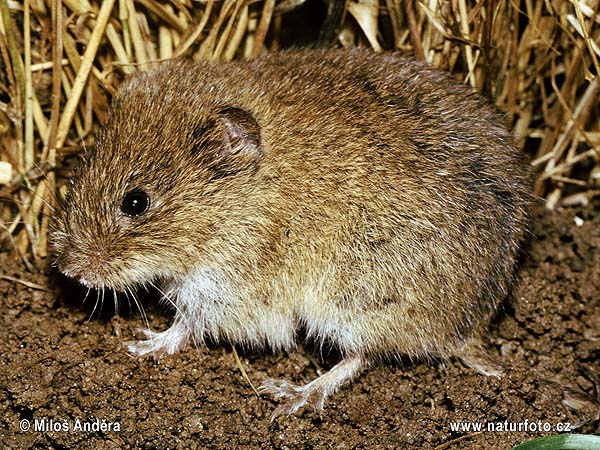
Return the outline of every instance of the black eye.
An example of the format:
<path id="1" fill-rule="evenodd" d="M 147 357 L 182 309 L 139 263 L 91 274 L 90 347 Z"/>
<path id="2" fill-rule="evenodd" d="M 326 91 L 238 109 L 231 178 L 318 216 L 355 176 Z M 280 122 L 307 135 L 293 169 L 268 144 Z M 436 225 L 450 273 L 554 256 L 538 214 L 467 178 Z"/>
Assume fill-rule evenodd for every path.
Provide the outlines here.
<path id="1" fill-rule="evenodd" d="M 121 211 L 128 216 L 133 217 L 139 216 L 144 214 L 149 209 L 150 203 L 150 198 L 148 194 L 144 191 L 140 189 L 135 189 L 127 193 L 126 193 L 121 204 Z"/>

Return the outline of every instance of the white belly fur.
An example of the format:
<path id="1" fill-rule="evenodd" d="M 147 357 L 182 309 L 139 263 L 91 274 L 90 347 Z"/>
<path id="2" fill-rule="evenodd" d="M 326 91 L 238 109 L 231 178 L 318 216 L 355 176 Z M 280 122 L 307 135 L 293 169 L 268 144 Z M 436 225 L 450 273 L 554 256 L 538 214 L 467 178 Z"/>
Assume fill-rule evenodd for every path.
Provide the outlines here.
<path id="1" fill-rule="evenodd" d="M 201 269 L 185 280 L 171 285 L 168 294 L 176 304 L 178 309 L 177 313 L 188 325 L 196 340 L 202 342 L 206 336 L 218 340 L 225 339 L 231 343 L 251 348 L 262 348 L 266 346 L 274 351 L 283 350 L 290 350 L 295 347 L 297 322 L 292 310 L 276 303 L 268 307 L 264 302 L 249 298 L 242 287 L 244 282 L 234 283 L 227 277 L 211 269 Z"/>

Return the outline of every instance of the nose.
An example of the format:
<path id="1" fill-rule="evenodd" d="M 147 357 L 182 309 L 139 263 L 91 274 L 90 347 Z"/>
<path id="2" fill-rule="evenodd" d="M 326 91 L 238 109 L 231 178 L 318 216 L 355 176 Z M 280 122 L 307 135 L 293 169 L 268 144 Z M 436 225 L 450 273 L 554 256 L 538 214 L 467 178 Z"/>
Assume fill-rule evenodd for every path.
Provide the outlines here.
<path id="1" fill-rule="evenodd" d="M 83 279 L 95 279 L 106 270 L 107 260 L 106 253 L 97 248 L 84 250 L 74 245 L 67 245 L 57 256 L 56 262 L 60 271 L 67 276 L 81 281 Z"/>

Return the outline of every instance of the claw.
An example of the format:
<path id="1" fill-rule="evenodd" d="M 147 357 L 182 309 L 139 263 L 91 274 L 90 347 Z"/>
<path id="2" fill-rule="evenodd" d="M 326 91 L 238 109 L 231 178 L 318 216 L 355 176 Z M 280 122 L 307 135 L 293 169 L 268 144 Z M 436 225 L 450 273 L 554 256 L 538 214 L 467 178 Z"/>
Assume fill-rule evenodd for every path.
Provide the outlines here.
<path id="1" fill-rule="evenodd" d="M 492 358 L 482 347 L 481 343 L 475 339 L 466 343 L 460 351 L 456 354 L 466 366 L 474 369 L 481 374 L 487 376 L 492 376 L 500 379 L 503 374 L 503 368 L 495 361 Z"/>
<path id="2" fill-rule="evenodd" d="M 187 340 L 187 336 L 183 328 L 175 324 L 168 329 L 162 332 L 155 332 L 145 329 L 136 330 L 145 336 L 147 340 L 133 341 L 129 341 L 125 342 L 128 351 L 133 354 L 139 356 L 143 356 L 148 354 L 152 354 L 159 357 L 165 354 L 170 355 L 174 354 Z"/>
<path id="3" fill-rule="evenodd" d="M 267 379 L 258 389 L 259 394 L 267 394 L 273 396 L 274 399 L 287 398 L 292 398 L 296 396 L 300 391 L 300 387 L 282 379 Z"/>
<path id="4" fill-rule="evenodd" d="M 276 408 L 271 417 L 271 421 L 281 415 L 290 415 L 295 413 L 301 408 L 308 405 L 317 411 L 322 411 L 326 399 L 335 392 L 343 385 L 349 382 L 362 371 L 366 364 L 360 357 L 355 357 L 349 359 L 343 360 L 329 371 L 306 385 L 300 386 L 281 379 L 267 379 L 258 389 L 259 393 L 269 394 L 276 400 L 283 399 L 282 403 Z"/>
<path id="5" fill-rule="evenodd" d="M 270 394 L 275 400 L 286 399 L 273 412 L 271 420 L 283 414 L 290 415 L 296 412 L 297 410 L 306 405 L 310 396 L 314 399 L 310 404 L 317 409 L 321 409 L 324 402 L 323 392 L 318 392 L 310 388 L 310 383 L 304 386 L 299 386 L 282 379 L 267 379 L 258 389 L 259 393 Z M 321 408 L 317 407 L 321 404 Z"/>

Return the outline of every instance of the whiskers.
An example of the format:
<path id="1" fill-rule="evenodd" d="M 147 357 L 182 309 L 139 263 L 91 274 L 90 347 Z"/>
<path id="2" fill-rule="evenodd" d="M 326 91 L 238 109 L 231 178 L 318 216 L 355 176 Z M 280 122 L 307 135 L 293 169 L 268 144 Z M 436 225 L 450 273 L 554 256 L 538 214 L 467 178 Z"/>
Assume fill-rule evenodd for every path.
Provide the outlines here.
<path id="1" fill-rule="evenodd" d="M 144 325 L 136 330 L 144 335 L 146 340 L 139 341 L 136 345 L 148 341 L 150 346 L 160 353 L 164 343 L 167 342 L 168 352 L 173 353 L 181 344 L 183 338 L 186 343 L 190 339 L 196 344 L 202 343 L 202 338 L 198 338 L 194 319 L 198 318 L 186 308 L 186 304 L 178 301 L 176 296 L 170 289 L 166 289 L 156 281 L 150 281 L 136 286 L 126 286 L 121 290 L 111 289 L 101 285 L 96 289 L 88 287 L 82 302 L 87 305 L 86 310 L 91 312 L 87 318 L 86 323 L 101 317 L 105 320 L 111 317 L 114 309 L 114 314 L 118 315 L 122 309 L 123 314 L 133 313 L 139 311 Z M 151 330 L 150 322 L 141 297 L 148 297 L 152 298 L 163 306 L 169 305 L 175 313 L 175 320 L 173 324 L 167 331 L 155 332 Z"/>
<path id="2" fill-rule="evenodd" d="M 120 293 L 113 289 L 102 287 L 94 289 L 88 287 L 82 302 L 84 304 L 89 300 L 91 291 L 95 291 L 96 295 L 95 301 L 91 312 L 85 322 L 88 323 L 98 314 L 102 311 L 102 307 L 104 304 L 106 295 L 112 293 L 114 312 L 115 315 L 119 315 L 121 303 Z M 139 312 L 145 325 L 146 329 L 150 330 L 149 320 L 147 314 L 143 305 L 136 295 L 135 290 L 128 286 L 123 293 L 129 306 L 129 310 L 137 309 Z"/>
<path id="3" fill-rule="evenodd" d="M 194 323 L 188 315 L 186 311 L 179 307 L 175 301 L 166 293 L 153 281 L 149 281 L 148 284 L 153 288 L 157 290 L 161 295 L 161 300 L 164 300 L 175 309 L 178 320 L 183 324 L 187 331 L 187 335 L 192 336 L 192 339 L 196 339 L 194 331 L 192 324 Z"/>
<path id="4" fill-rule="evenodd" d="M 99 303 L 100 305 L 100 310 L 101 310 L 103 302 L 104 296 L 104 289 L 99 289 L 101 290 L 95 290 L 96 294 L 96 300 L 93 307 L 92 311 L 88 317 L 85 324 L 89 323 L 98 308 Z M 88 287 L 87 290 L 86 294 L 82 302 L 84 304 L 85 304 L 87 300 L 92 289 Z"/>
<path id="5" fill-rule="evenodd" d="M 161 300 L 164 300 L 175 309 L 177 313 L 185 317 L 185 315 L 181 309 L 177 305 L 175 301 L 167 294 L 155 283 L 153 281 L 149 281 L 148 284 L 153 288 L 158 291 L 161 295 Z"/>
<path id="6" fill-rule="evenodd" d="M 129 302 L 130 296 L 132 300 L 133 299 L 134 304 L 139 311 L 147 330 L 150 330 L 150 327 L 146 312 L 142 304 L 137 298 L 133 289 L 129 287 L 127 287 L 125 291 L 126 298 L 127 298 Z"/>

